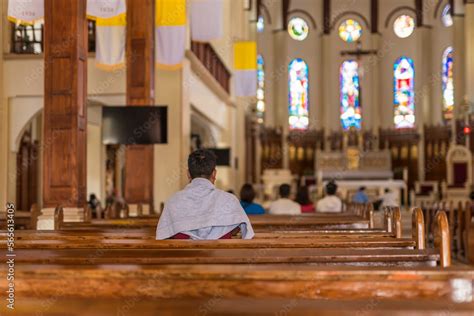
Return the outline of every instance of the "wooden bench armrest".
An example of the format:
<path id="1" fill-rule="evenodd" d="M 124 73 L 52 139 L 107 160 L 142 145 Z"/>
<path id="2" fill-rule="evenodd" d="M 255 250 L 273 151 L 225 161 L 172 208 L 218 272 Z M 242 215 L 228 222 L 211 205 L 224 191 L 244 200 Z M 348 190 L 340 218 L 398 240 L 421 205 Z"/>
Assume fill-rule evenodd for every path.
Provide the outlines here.
<path id="1" fill-rule="evenodd" d="M 449 267 L 451 264 L 451 248 L 450 229 L 447 216 L 445 211 L 439 211 L 436 215 L 436 228 L 434 241 L 435 243 L 435 248 L 439 249 L 440 255 L 440 263 L 441 267 Z"/>
<path id="2" fill-rule="evenodd" d="M 416 243 L 416 247 L 421 250 L 426 248 L 425 227 L 424 218 L 422 209 L 417 207 L 412 210 L 412 236 Z"/>

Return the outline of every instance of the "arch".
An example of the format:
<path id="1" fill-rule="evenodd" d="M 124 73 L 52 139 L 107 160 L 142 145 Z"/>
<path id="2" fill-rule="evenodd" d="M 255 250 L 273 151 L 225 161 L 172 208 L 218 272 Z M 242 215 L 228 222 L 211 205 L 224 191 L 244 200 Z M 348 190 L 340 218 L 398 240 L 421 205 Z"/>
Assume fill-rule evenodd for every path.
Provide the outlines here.
<path id="1" fill-rule="evenodd" d="M 317 29 L 317 24 L 315 20 L 310 13 L 305 10 L 299 9 L 295 9 L 293 10 L 288 12 L 288 16 L 290 20 L 291 18 L 291 16 L 299 16 L 297 15 L 303 16 L 308 20 L 309 20 L 313 29 Z"/>
<path id="2" fill-rule="evenodd" d="M 449 4 L 449 0 L 438 0 L 438 2 L 436 4 L 433 16 L 436 19 L 437 18 L 441 7 L 444 1 L 448 2 L 444 5 Z"/>
<path id="3" fill-rule="evenodd" d="M 309 70 L 306 62 L 300 58 L 295 58 L 289 63 L 288 70 L 288 108 L 289 118 L 288 120 L 290 129 L 307 129 L 309 125 Z"/>
<path id="4" fill-rule="evenodd" d="M 415 125 L 415 71 L 413 59 L 403 56 L 396 60 L 394 64 L 393 81 L 394 107 L 394 120 L 395 128 L 413 128 Z"/>
<path id="5" fill-rule="evenodd" d="M 9 122 L 9 147 L 12 152 L 17 152 L 21 142 L 21 138 L 27 127 L 31 121 L 35 118 L 42 112 L 43 108 L 43 98 L 39 96 L 34 97 L 19 97 L 11 98 L 9 102 L 9 109 L 10 115 Z"/>
<path id="6" fill-rule="evenodd" d="M 362 120 L 361 114 L 360 97 L 360 87 L 357 61 L 353 60 L 345 60 L 340 67 L 340 117 L 342 128 L 345 130 L 352 128 L 360 129 Z"/>
<path id="7" fill-rule="evenodd" d="M 332 31 L 341 21 L 345 16 L 356 16 L 356 17 L 360 18 L 367 29 L 371 30 L 370 23 L 367 18 L 358 12 L 354 11 L 345 11 L 347 12 L 343 12 L 336 16 L 331 24 L 330 30 L 331 29 Z"/>
<path id="8" fill-rule="evenodd" d="M 260 9 L 263 14 L 265 17 L 267 22 L 271 25 L 272 23 L 272 18 L 270 12 L 268 8 L 264 3 L 260 3 Z"/>
<path id="9" fill-rule="evenodd" d="M 400 6 L 391 11 L 387 16 L 385 22 L 385 28 L 387 28 L 394 17 L 397 13 L 404 11 L 409 11 L 414 15 L 412 16 L 415 21 L 416 25 L 417 23 L 417 13 L 415 9 L 411 7 L 407 6 Z"/>

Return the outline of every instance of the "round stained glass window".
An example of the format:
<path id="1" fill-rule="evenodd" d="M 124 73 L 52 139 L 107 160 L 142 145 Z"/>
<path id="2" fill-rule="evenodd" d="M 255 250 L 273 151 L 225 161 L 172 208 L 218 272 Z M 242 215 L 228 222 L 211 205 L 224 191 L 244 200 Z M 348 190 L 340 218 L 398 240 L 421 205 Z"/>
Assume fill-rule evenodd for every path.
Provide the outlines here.
<path id="1" fill-rule="evenodd" d="M 406 38 L 410 36 L 413 32 L 415 27 L 415 22 L 413 18 L 411 16 L 407 15 L 400 15 L 395 21 L 393 26 L 395 34 L 400 38 Z"/>
<path id="2" fill-rule="evenodd" d="M 288 24 L 288 32 L 291 38 L 295 40 L 301 41 L 305 39 L 308 35 L 309 31 L 309 28 L 307 23 L 304 19 L 297 17 L 295 17 L 290 20 Z"/>
<path id="3" fill-rule="evenodd" d="M 339 26 L 339 34 L 340 38 L 346 42 L 351 43 L 356 41 L 361 37 L 362 33 L 362 29 L 360 25 L 357 21 L 350 19 L 349 19 L 345 21 Z"/>
<path id="4" fill-rule="evenodd" d="M 451 8 L 450 4 L 447 4 L 444 8 L 441 17 L 442 22 L 445 27 L 449 27 L 453 25 L 453 20 L 451 12 Z"/>

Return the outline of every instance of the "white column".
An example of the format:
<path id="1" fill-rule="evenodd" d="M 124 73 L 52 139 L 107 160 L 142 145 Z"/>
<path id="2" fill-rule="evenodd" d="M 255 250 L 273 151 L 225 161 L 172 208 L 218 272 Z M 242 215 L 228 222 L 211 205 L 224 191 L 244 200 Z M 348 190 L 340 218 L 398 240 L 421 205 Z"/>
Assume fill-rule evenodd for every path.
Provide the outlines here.
<path id="1" fill-rule="evenodd" d="M 465 90 L 466 100 L 472 104 L 474 103 L 474 0 L 468 0 L 465 6 L 465 19 L 464 23 L 465 29 L 465 64 L 463 68 L 466 70 Z"/>
<path id="2" fill-rule="evenodd" d="M 453 15 L 454 25 L 454 43 L 453 47 L 454 51 L 453 55 L 454 89 L 454 105 L 452 125 L 452 141 L 454 144 L 456 137 L 456 128 L 455 124 L 460 114 L 460 106 L 464 103 L 465 95 L 466 76 L 465 53 L 466 46 L 465 39 L 465 23 L 464 16 L 460 15 Z"/>
<path id="3" fill-rule="evenodd" d="M 384 54 L 380 51 L 381 49 L 381 35 L 377 33 L 372 33 L 372 48 L 378 52 L 374 55 L 371 55 L 367 64 L 368 75 L 372 77 L 372 84 L 369 88 L 371 89 L 372 105 L 372 112 L 370 128 L 376 133 L 381 126 L 382 119 L 381 114 L 381 108 L 384 104 L 381 99 L 381 82 L 380 69 L 381 59 L 379 54 Z M 363 118 L 366 114 L 366 111 L 362 108 Z"/>
<path id="4" fill-rule="evenodd" d="M 415 102 L 416 124 L 417 130 L 421 137 L 418 146 L 418 174 L 420 180 L 424 180 L 424 169 L 425 163 L 423 133 L 425 124 L 431 123 L 432 100 L 431 100 L 433 85 L 431 80 L 432 60 L 431 29 L 427 27 L 423 26 L 416 29 L 417 45 L 417 54 L 416 59 L 417 63 L 415 66 L 416 73 L 415 84 Z"/>

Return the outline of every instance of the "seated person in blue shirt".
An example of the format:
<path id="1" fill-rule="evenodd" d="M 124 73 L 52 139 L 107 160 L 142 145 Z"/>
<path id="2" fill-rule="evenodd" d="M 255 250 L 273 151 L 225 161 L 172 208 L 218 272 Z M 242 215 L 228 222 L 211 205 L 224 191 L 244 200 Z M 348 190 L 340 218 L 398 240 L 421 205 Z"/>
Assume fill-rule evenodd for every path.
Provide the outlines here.
<path id="1" fill-rule="evenodd" d="M 248 216 L 249 215 L 255 215 L 264 214 L 265 212 L 264 208 L 259 204 L 255 203 L 253 203 L 253 201 L 255 197 L 255 192 L 252 185 L 247 183 L 242 186 L 240 193 L 241 202 L 240 202 L 242 207 Z"/>
<path id="2" fill-rule="evenodd" d="M 369 199 L 365 191 L 366 188 L 363 185 L 362 188 L 361 186 L 353 197 L 353 199 L 352 199 L 354 203 L 359 203 L 364 204 L 369 203 Z"/>

